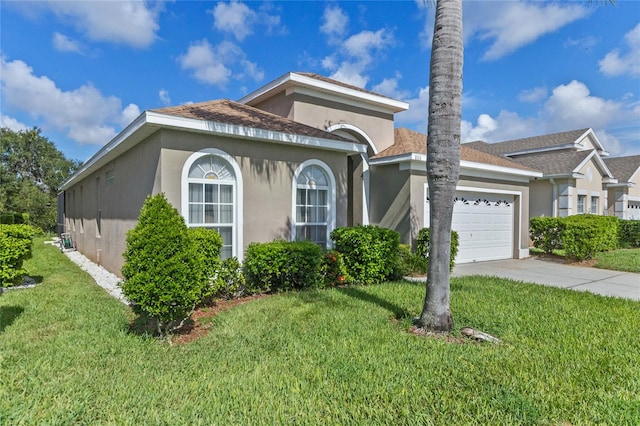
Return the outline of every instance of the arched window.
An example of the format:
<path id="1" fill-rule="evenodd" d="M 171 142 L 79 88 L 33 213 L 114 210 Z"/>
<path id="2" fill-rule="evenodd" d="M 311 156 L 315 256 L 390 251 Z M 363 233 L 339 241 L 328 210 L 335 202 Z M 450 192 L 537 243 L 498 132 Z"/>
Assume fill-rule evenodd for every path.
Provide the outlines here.
<path id="1" fill-rule="evenodd" d="M 292 235 L 294 240 L 311 240 L 326 249 L 329 245 L 329 234 L 335 227 L 335 180 L 329 168 L 319 160 L 309 160 L 299 167 L 294 176 L 294 205 Z"/>
<path id="2" fill-rule="evenodd" d="M 222 237 L 223 243 L 221 254 L 222 259 L 240 255 L 239 246 L 241 239 L 237 236 L 241 233 L 239 221 L 241 207 L 238 202 L 241 178 L 239 169 L 233 158 L 222 152 L 214 149 L 210 149 L 193 154 L 186 162 L 183 171 L 183 211 L 188 227 L 207 227 L 217 230 Z"/>

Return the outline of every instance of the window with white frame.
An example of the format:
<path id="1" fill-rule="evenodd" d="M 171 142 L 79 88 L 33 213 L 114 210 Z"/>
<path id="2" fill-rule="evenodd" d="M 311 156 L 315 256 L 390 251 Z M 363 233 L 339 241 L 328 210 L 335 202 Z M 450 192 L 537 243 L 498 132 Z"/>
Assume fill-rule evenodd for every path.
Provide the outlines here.
<path id="1" fill-rule="evenodd" d="M 586 195 L 579 194 L 577 197 L 577 213 L 580 214 L 585 213 L 585 207 Z"/>
<path id="2" fill-rule="evenodd" d="M 218 231 L 222 237 L 223 243 L 221 251 L 221 259 L 231 258 L 234 253 L 233 243 L 236 224 L 236 187 L 237 181 L 234 169 L 228 161 L 217 155 L 204 155 L 193 162 L 188 171 L 188 207 L 187 222 L 189 226 L 209 227 Z"/>
<path id="3" fill-rule="evenodd" d="M 294 239 L 298 241 L 303 240 L 310 240 L 324 248 L 328 247 L 329 234 L 335 225 L 335 219 L 333 209 L 333 201 L 335 197 L 335 185 L 333 176 L 327 166 L 319 162 L 307 162 L 298 169 L 295 176 L 295 208 L 293 229 Z"/>
<path id="4" fill-rule="evenodd" d="M 599 197 L 597 196 L 591 196 L 591 200 L 590 213 L 595 214 L 599 214 Z"/>

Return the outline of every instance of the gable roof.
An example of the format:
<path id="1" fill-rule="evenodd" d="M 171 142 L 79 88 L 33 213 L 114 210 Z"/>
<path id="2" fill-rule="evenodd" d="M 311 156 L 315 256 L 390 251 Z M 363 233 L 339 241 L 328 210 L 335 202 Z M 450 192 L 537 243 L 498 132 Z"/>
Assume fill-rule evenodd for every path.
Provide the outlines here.
<path id="1" fill-rule="evenodd" d="M 583 151 L 561 152 L 553 152 L 521 157 L 513 160 L 521 164 L 537 169 L 543 172 L 545 176 L 551 176 L 568 175 L 575 172 L 586 159 L 595 153 L 591 150 Z"/>
<path id="2" fill-rule="evenodd" d="M 542 177 L 542 173 L 536 170 L 506 158 L 485 153 L 461 145 L 461 155 L 460 166 L 462 174 L 477 175 L 497 174 L 502 176 L 511 175 L 511 179 L 522 181 L 534 177 Z M 427 135 L 404 128 L 395 128 L 394 133 L 394 144 L 371 158 L 370 165 L 399 164 L 408 163 L 412 169 L 425 171 L 424 167 L 426 160 L 426 149 Z"/>
<path id="3" fill-rule="evenodd" d="M 228 100 L 218 100 L 145 111 L 103 147 L 62 184 L 61 190 L 65 190 L 74 183 L 121 155 L 160 129 L 177 129 L 181 131 L 219 135 L 231 138 L 241 138 L 259 141 L 329 150 L 350 153 L 366 152 L 366 145 L 314 127 L 295 122 L 286 118 Z"/>
<path id="4" fill-rule="evenodd" d="M 404 155 L 412 153 L 426 155 L 427 135 L 419 132 L 404 128 L 396 128 L 394 131 L 394 144 L 371 158 L 374 159 L 384 158 Z M 462 143 L 461 148 L 461 161 L 466 161 L 491 165 L 496 166 L 507 167 L 530 171 L 536 171 L 536 169 L 516 162 L 506 158 L 486 153 L 466 146 Z"/>
<path id="5" fill-rule="evenodd" d="M 383 110 L 389 113 L 394 113 L 407 110 L 409 106 L 406 102 L 393 99 L 383 95 L 312 73 L 294 72 L 289 72 L 241 98 L 238 102 L 247 105 L 253 106 L 279 93 L 300 89 L 305 90 L 311 90 L 315 94 L 329 98 L 337 97 L 344 101 L 367 106 L 374 109 Z"/>
<path id="6" fill-rule="evenodd" d="M 596 148 L 604 153 L 604 149 L 592 130 L 588 128 L 537 136 L 495 143 L 489 143 L 481 141 L 472 142 L 464 144 L 472 148 L 496 155 L 512 156 L 517 155 L 537 153 L 562 149 L 584 149 L 578 143 L 587 136 L 591 136 Z"/>
<path id="7" fill-rule="evenodd" d="M 290 120 L 281 116 L 228 100 L 219 100 L 154 109 L 151 112 L 167 115 L 192 119 L 223 123 L 291 134 L 334 140 L 353 143 L 353 141 L 325 131 L 320 129 Z"/>
<path id="8" fill-rule="evenodd" d="M 640 170 L 640 155 L 636 155 L 634 156 L 619 157 L 611 158 L 607 158 L 603 160 L 614 176 L 620 182 L 631 182 L 632 176 Z"/>

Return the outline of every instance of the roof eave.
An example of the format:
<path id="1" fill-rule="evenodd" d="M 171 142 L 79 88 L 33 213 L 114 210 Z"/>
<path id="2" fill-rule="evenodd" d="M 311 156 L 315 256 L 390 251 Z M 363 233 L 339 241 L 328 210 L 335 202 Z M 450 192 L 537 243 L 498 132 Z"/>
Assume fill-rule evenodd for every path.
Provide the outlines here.
<path id="1" fill-rule="evenodd" d="M 294 86 L 312 87 L 322 92 L 337 93 L 347 98 L 360 101 L 378 106 L 389 110 L 393 113 L 404 111 L 409 108 L 408 103 L 401 101 L 349 88 L 296 73 L 290 72 L 238 100 L 238 102 L 244 104 L 252 106 L 269 97 L 276 91 L 281 91 Z"/>

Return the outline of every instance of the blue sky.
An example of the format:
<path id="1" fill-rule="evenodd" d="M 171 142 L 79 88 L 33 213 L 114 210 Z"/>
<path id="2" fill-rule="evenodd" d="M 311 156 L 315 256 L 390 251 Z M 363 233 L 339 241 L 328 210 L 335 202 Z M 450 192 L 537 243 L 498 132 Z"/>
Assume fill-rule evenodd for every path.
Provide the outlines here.
<path id="1" fill-rule="evenodd" d="M 305 1 L 242 2 L 184 1 L 151 2 L 135 1 L 0 1 L 0 125 L 17 130 L 37 126 L 69 158 L 86 160 L 144 110 L 221 98 L 235 100 L 290 71 L 315 72 L 408 102 L 411 109 L 396 116 L 396 125 L 426 132 L 429 54 L 435 2 L 411 1 L 359 1 L 337 2 Z M 600 1 L 465 1 L 464 5 L 465 57 L 462 139 L 493 142 L 588 127 L 592 127 L 612 156 L 640 154 L 640 0 L 618 0 L 615 5 Z"/>

